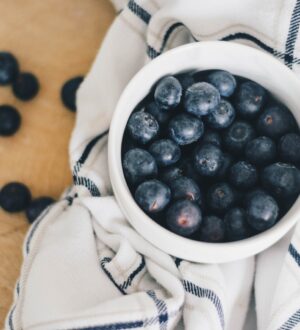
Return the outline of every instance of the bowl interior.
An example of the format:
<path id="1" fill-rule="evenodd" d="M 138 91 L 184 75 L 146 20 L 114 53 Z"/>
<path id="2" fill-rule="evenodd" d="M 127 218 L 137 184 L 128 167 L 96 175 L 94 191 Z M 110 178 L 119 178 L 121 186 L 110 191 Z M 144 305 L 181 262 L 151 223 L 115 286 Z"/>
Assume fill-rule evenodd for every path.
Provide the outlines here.
<path id="1" fill-rule="evenodd" d="M 297 220 L 297 216 L 300 209 L 300 202 L 299 198 L 286 215 L 273 227 L 265 232 L 244 240 L 230 243 L 220 243 L 216 244 L 200 242 L 178 236 L 157 224 L 140 209 L 131 195 L 124 177 L 121 160 L 121 148 L 124 130 L 128 119 L 134 108 L 149 92 L 154 84 L 162 77 L 169 74 L 176 74 L 184 71 L 218 69 L 226 70 L 236 75 L 250 79 L 262 85 L 291 110 L 299 125 L 300 121 L 299 101 L 300 83 L 294 74 L 282 64 L 271 56 L 253 48 L 229 42 L 202 42 L 182 46 L 163 54 L 140 70 L 127 86 L 120 99 L 114 114 L 109 135 L 109 164 L 110 176 L 114 192 L 121 208 L 131 224 L 143 237 L 164 251 L 177 257 L 197 262 L 216 263 L 227 262 L 247 257 L 255 254 L 265 249 L 274 243 L 290 230 Z"/>

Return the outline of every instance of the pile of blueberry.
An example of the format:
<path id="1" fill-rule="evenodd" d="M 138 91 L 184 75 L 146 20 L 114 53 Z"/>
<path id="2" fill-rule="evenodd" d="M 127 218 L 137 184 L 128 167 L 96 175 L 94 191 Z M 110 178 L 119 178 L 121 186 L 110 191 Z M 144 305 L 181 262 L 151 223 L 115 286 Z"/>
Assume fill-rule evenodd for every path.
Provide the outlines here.
<path id="1" fill-rule="evenodd" d="M 241 77 L 234 76 L 228 72 L 217 70 L 197 72 L 188 72 L 162 78 L 134 110 L 127 123 L 122 146 L 122 161 L 124 174 L 129 188 L 139 206 L 155 221 L 164 227 L 179 235 L 206 242 L 226 242 L 244 239 L 266 230 L 274 225 L 289 209 L 298 197 L 300 190 L 300 138 L 298 125 L 291 112 L 259 84 Z"/>

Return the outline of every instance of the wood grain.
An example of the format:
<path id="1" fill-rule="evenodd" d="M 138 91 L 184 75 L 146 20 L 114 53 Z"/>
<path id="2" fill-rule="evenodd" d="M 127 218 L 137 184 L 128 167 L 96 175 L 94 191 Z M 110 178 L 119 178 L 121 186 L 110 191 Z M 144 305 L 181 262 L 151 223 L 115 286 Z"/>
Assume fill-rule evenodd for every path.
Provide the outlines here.
<path id="1" fill-rule="evenodd" d="M 64 82 L 73 76 L 86 74 L 94 58 L 104 36 L 115 15 L 112 7 L 108 0 L 26 0 L 0 1 L 0 10 L 1 14 L 0 29 L 1 50 L 8 50 L 15 54 L 19 61 L 22 71 L 30 71 L 37 75 L 41 85 L 41 89 L 38 95 L 34 100 L 27 102 L 22 102 L 13 97 L 10 87 L 0 88 L 0 104 L 10 104 L 15 106 L 20 112 L 22 116 L 22 125 L 20 130 L 14 137 L 6 138 L 0 138 L 0 186 L 11 181 L 21 181 L 29 186 L 34 197 L 47 195 L 58 198 L 62 192 L 71 182 L 71 176 L 68 160 L 68 144 L 74 121 L 74 114 L 66 110 L 60 101 L 60 89 Z M 11 302 L 15 282 L 18 276 L 22 259 L 21 250 L 23 239 L 28 226 L 23 214 L 10 215 L 0 210 L 0 326 L 2 325 Z"/>

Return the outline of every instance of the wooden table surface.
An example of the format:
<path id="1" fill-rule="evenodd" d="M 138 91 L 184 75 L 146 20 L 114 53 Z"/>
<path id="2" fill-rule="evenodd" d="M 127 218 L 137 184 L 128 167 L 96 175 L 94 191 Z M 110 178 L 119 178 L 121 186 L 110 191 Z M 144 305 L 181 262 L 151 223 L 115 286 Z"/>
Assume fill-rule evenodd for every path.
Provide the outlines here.
<path id="1" fill-rule="evenodd" d="M 1 19 L 0 24 L 0 50 L 8 50 L 15 54 L 20 63 L 21 70 L 33 72 L 40 81 L 41 89 L 37 97 L 30 102 L 22 102 L 15 99 L 12 94 L 10 87 L 0 88 L 0 104 L 12 104 L 20 111 L 23 120 L 21 128 L 15 136 L 7 138 L 0 138 L 0 187 L 4 184 L 11 181 L 19 181 L 27 184 L 30 188 L 34 197 L 42 195 L 47 195 L 58 198 L 63 191 L 71 182 L 71 175 L 68 162 L 68 144 L 74 121 L 74 114 L 65 109 L 60 100 L 60 89 L 64 82 L 71 77 L 87 73 L 105 34 L 114 17 L 114 11 L 108 0 L 12 0 L 0 2 Z M 12 296 L 15 282 L 18 276 L 22 259 L 21 250 L 22 244 L 28 225 L 23 214 L 10 215 L 0 210 L 0 327 L 2 328 L 5 316 L 12 301 Z"/>

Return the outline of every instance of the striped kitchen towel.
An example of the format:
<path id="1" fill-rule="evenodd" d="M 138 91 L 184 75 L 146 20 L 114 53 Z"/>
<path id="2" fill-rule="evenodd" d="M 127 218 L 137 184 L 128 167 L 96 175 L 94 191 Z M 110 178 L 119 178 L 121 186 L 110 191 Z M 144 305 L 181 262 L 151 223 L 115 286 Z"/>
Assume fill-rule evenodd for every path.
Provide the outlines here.
<path id="1" fill-rule="evenodd" d="M 47 210 L 30 228 L 24 244 L 24 262 L 15 292 L 15 300 L 6 321 L 6 330 L 67 330 L 74 329 L 97 330 L 146 329 L 165 330 L 171 329 L 240 330 L 277 330 L 300 329 L 300 225 L 274 246 L 256 257 L 223 265 L 203 265 L 175 259 L 159 250 L 143 239 L 128 223 L 121 212 L 112 193 L 107 167 L 107 134 L 114 108 L 123 89 L 134 74 L 146 63 L 169 49 L 185 43 L 207 40 L 222 40 L 243 43 L 266 51 L 291 68 L 296 74 L 300 74 L 300 39 L 298 34 L 300 21 L 300 0 L 129 0 L 114 0 L 118 15 L 113 23 L 89 73 L 79 90 L 77 100 L 78 109 L 76 123 L 70 145 L 70 156 L 74 180 L 74 184 L 60 201 Z"/>

